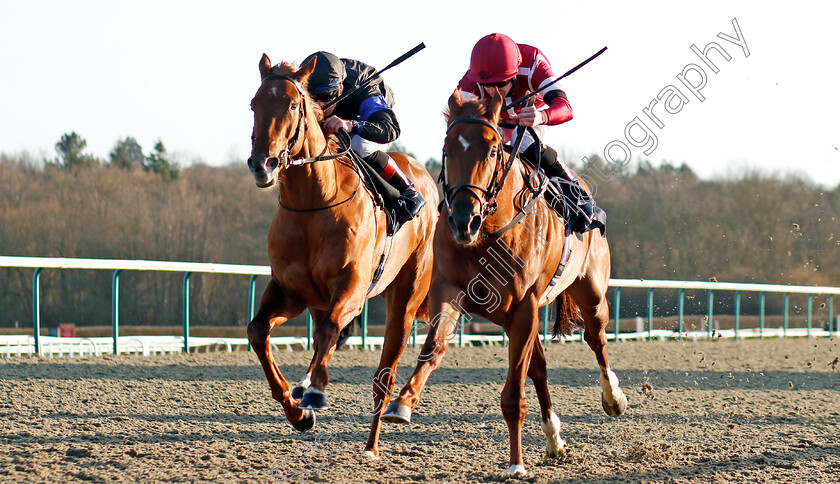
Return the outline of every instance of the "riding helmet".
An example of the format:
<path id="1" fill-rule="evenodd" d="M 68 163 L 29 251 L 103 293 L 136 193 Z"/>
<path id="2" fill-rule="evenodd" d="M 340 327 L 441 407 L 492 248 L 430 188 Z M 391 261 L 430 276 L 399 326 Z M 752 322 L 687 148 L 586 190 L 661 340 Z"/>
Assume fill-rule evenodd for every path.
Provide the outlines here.
<path id="1" fill-rule="evenodd" d="M 481 38 L 475 45 L 471 54 L 470 66 L 467 76 L 471 81 L 484 84 L 491 84 L 506 81 L 512 78 L 517 74 L 521 60 L 521 55 L 518 45 L 508 36 L 497 33 L 493 33 Z"/>
<path id="2" fill-rule="evenodd" d="M 310 94 L 314 97 L 318 97 L 331 98 L 336 96 L 340 86 L 346 77 L 346 73 L 344 65 L 338 57 L 328 52 L 320 51 L 310 55 L 302 61 L 301 65 L 305 65 L 313 58 L 317 59 L 314 71 L 309 78 L 307 87 Z"/>

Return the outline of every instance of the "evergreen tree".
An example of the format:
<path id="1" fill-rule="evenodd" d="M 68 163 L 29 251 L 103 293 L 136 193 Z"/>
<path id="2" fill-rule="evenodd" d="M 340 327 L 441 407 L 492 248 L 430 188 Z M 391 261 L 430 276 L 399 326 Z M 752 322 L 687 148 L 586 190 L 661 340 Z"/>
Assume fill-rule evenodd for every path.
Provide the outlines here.
<path id="1" fill-rule="evenodd" d="M 143 168 L 147 171 L 151 171 L 161 176 L 166 181 L 174 180 L 178 177 L 179 171 L 176 165 L 170 161 L 164 145 L 161 140 L 158 140 L 153 151 L 146 159 L 146 163 Z"/>
<path id="2" fill-rule="evenodd" d="M 59 158 L 57 163 L 64 168 L 71 169 L 78 166 L 90 166 L 98 164 L 98 160 L 91 155 L 82 153 L 87 144 L 86 140 L 74 132 L 64 134 L 56 144 L 55 148 Z"/>
<path id="3" fill-rule="evenodd" d="M 145 159 L 140 144 L 132 137 L 128 137 L 117 142 L 110 154 L 110 164 L 125 169 L 130 170 L 138 166 L 142 166 Z"/>

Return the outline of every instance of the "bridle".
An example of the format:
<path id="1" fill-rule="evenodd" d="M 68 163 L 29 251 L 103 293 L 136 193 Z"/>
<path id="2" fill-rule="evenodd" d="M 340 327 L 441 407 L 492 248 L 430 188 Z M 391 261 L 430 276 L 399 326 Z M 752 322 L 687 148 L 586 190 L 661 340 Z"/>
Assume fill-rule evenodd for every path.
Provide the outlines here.
<path id="1" fill-rule="evenodd" d="M 480 216 L 482 225 L 486 217 L 495 213 L 498 207 L 497 198 L 503 186 L 504 182 L 516 159 L 519 155 L 519 148 L 524 137 L 524 130 L 532 129 L 520 127 L 521 131 L 511 149 L 511 153 L 501 172 L 501 176 L 497 178 L 496 174 L 500 171 L 495 167 L 493 178 L 487 188 L 472 184 L 461 184 L 450 186 L 447 179 L 446 171 L 446 146 L 444 146 L 442 156 L 442 167 L 439 179 L 442 186 L 444 197 L 443 203 L 448 213 L 451 208 L 451 199 L 461 191 L 465 191 L 479 201 L 481 209 Z M 530 201 L 521 208 L 511 221 L 499 230 L 485 235 L 491 237 L 500 236 L 522 220 L 531 209 L 543 196 L 546 188 L 546 178 L 540 171 L 538 163 L 528 180 L 526 178 L 526 189 L 532 196 Z M 481 118 L 468 117 L 454 119 L 447 127 L 447 135 L 454 125 L 461 123 L 481 124 L 492 129 L 500 141 L 497 153 L 497 160 L 503 160 L 503 137 L 497 126 Z M 533 132 L 534 139 L 539 140 Z M 538 184 L 534 186 L 535 179 Z M 483 200 L 480 193 L 484 195 Z"/>
<path id="2" fill-rule="evenodd" d="M 442 186 L 445 206 L 448 212 L 451 211 L 451 199 L 460 192 L 465 191 L 480 202 L 480 216 L 482 223 L 486 217 L 495 213 L 498 207 L 496 199 L 502 188 L 506 176 L 513 164 L 514 156 L 511 156 L 502 171 L 501 176 L 497 178 L 498 169 L 494 168 L 493 177 L 490 183 L 486 188 L 473 184 L 459 184 L 451 186 L 448 183 L 446 165 L 446 145 L 442 152 L 442 168 L 439 180 Z M 481 118 L 470 117 L 456 118 L 449 124 L 446 131 L 447 135 L 455 125 L 463 123 L 480 124 L 490 128 L 496 135 L 499 141 L 496 153 L 497 160 L 503 159 L 503 137 L 497 126 Z"/>
<path id="3" fill-rule="evenodd" d="M 304 158 L 293 158 L 292 152 L 300 152 L 295 146 L 306 136 L 301 136 L 302 132 L 304 135 L 308 128 L 308 124 L 306 116 L 306 101 L 307 97 L 304 89 L 300 82 L 293 78 L 285 75 L 275 74 L 271 74 L 262 79 L 262 83 L 271 80 L 285 80 L 291 82 L 298 92 L 301 98 L 299 105 L 299 115 L 298 122 L 293 136 L 285 149 L 278 158 L 282 169 L 291 166 L 297 166 L 315 162 L 336 159 L 346 156 L 350 150 L 350 146 L 348 142 L 346 150 L 335 154 Z M 255 139 L 252 135 L 252 144 Z"/>
<path id="4" fill-rule="evenodd" d="M 339 153 L 306 158 L 295 158 L 289 153 L 294 152 L 299 153 L 302 148 L 296 148 L 298 142 L 303 140 L 308 127 L 306 115 L 306 93 L 300 82 L 289 76 L 277 74 L 271 74 L 262 79 L 262 83 L 271 80 L 283 80 L 291 82 L 297 90 L 300 96 L 298 123 L 293 136 L 285 149 L 278 158 L 280 167 L 298 166 L 316 162 L 336 159 L 344 157 L 349 154 L 351 145 L 348 134 L 340 130 L 339 134 L 347 137 L 344 144 L 348 147 Z M 355 198 L 361 186 L 361 175 L 359 175 L 359 182 L 351 195 L 346 199 L 326 206 L 307 209 L 297 209 L 286 206 L 281 202 L 279 202 L 282 207 L 292 212 L 314 212 L 333 208 L 348 202 Z M 252 143 L 256 140 L 252 134 Z M 354 171 L 358 172 L 358 167 L 354 167 Z"/>

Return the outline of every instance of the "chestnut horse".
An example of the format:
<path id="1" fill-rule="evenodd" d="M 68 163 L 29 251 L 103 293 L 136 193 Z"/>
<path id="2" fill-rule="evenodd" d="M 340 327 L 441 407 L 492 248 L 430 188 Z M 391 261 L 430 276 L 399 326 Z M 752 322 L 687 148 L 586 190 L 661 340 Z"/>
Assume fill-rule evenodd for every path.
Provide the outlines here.
<path id="1" fill-rule="evenodd" d="M 432 245 L 438 196 L 434 180 L 415 159 L 397 152 L 389 153 L 429 202 L 418 217 L 406 223 L 388 240 L 386 214 L 377 208 L 347 153 L 336 153 L 336 141 L 326 136 L 319 125 L 324 115 L 308 95 L 305 85 L 315 66 L 315 59 L 298 69 L 287 63 L 273 67 L 265 53 L 258 65 L 262 82 L 251 103 L 254 116 L 252 151 L 248 163 L 258 187 L 275 187 L 279 193 L 279 205 L 270 228 L 267 247 L 272 274 L 260 302 L 258 312 L 248 326 L 248 338 L 263 368 L 274 399 L 280 402 L 288 420 L 297 430 L 307 430 L 315 424 L 315 410 L 326 409 L 327 364 L 335 350 L 340 331 L 360 313 L 367 298 L 382 294 L 388 303 L 384 346 L 374 381 L 374 411 L 370 438 L 366 450 L 376 457 L 381 413 L 393 387 L 397 362 L 415 318 L 428 320 L 427 296 L 433 260 Z M 275 361 L 269 343 L 270 331 L 308 308 L 314 320 L 314 355 L 307 375 L 293 390 Z"/>
<path id="2" fill-rule="evenodd" d="M 562 222 L 546 204 L 524 164 L 516 157 L 510 158 L 502 148 L 503 140 L 498 128 L 502 100 L 497 91 L 489 103 L 476 100 L 464 101 L 457 90 L 448 101 L 448 126 L 443 153 L 444 209 L 436 227 L 434 268 L 429 296 L 432 323 L 413 375 L 382 416 L 385 421 L 407 423 L 429 376 L 441 363 L 448 341 L 457 329 L 459 316 L 477 314 L 501 326 L 509 337 L 509 371 L 501 396 L 501 409 L 508 426 L 510 442 L 510 474 L 525 475 L 521 446 L 521 430 L 526 411 L 524 387 L 526 375 L 533 380 L 541 409 L 542 428 L 548 438 L 547 455 L 556 457 L 566 444 L 559 435 L 559 419 L 551 408 L 544 351 L 539 339 L 538 309 L 558 298 L 558 313 L 583 318 L 584 338 L 594 352 L 601 371 L 602 403 L 607 415 L 618 416 L 625 412 L 627 401 L 607 360 L 605 329 L 609 318 L 606 294 L 610 272 L 610 253 L 606 238 L 597 229 L 569 239 L 571 254 L 565 262 L 565 268 L 560 267 L 564 243 L 569 235 Z M 568 320 L 559 318 L 554 333 L 567 329 Z"/>

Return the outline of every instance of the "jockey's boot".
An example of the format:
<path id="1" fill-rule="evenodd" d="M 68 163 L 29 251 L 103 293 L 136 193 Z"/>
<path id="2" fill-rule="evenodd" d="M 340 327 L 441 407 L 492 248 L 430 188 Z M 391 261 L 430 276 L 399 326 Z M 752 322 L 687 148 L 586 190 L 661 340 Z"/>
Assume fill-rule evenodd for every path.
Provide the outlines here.
<path id="1" fill-rule="evenodd" d="M 558 190 L 550 190 L 553 200 L 549 200 L 551 206 L 567 223 L 571 223 L 571 231 L 582 233 L 586 231 L 593 219 L 595 203 L 593 197 L 586 192 L 564 163 L 558 159 L 557 152 L 549 146 L 545 146 L 539 156 L 539 164 L 548 177 L 559 179 L 559 183 L 553 186 Z M 523 158 L 533 165 L 536 154 L 538 143 L 534 143 L 522 153 Z"/>
<path id="2" fill-rule="evenodd" d="M 417 216 L 426 203 L 424 198 L 396 163 L 387 153 L 381 151 L 377 151 L 363 158 L 367 163 L 376 169 L 380 176 L 395 189 L 400 193 L 399 197 L 396 201 L 396 218 L 399 225 L 401 225 Z"/>

